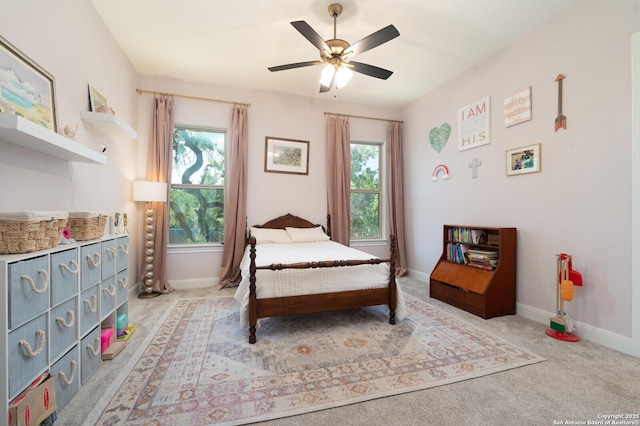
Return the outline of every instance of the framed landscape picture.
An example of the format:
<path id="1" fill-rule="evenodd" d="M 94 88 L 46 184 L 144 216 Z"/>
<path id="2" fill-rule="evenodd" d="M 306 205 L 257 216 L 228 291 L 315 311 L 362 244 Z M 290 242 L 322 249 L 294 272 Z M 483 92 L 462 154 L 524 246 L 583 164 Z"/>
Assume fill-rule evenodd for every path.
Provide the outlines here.
<path id="1" fill-rule="evenodd" d="M 530 145 L 517 148 L 506 151 L 506 172 L 507 176 L 539 172 L 541 171 L 540 143 Z"/>
<path id="2" fill-rule="evenodd" d="M 13 113 L 57 133 L 57 123 L 55 99 L 54 77 L 24 54 L 0 35 L 0 106 L 3 111 Z"/>
<path id="3" fill-rule="evenodd" d="M 305 141 L 270 137 L 265 137 L 265 165 L 264 172 L 284 173 L 308 175 L 309 151 L 309 142 Z"/>

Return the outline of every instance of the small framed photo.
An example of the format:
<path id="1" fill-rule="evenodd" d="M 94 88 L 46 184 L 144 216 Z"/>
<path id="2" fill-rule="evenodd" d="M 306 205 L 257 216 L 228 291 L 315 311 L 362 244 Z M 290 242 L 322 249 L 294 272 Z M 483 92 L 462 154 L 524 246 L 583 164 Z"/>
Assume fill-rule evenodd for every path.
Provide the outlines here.
<path id="1" fill-rule="evenodd" d="M 111 113 L 111 108 L 109 107 L 107 98 L 95 87 L 90 84 L 89 87 L 89 93 L 90 111 L 95 112 L 107 113 Z"/>
<path id="2" fill-rule="evenodd" d="M 510 176 L 537 172 L 541 172 L 541 160 L 540 143 L 530 145 L 517 148 L 506 151 L 506 172 L 507 176 Z"/>
<path id="3" fill-rule="evenodd" d="M 309 153 L 309 142 L 300 140 L 286 139 L 271 137 L 265 137 L 265 160 L 264 171 L 269 172 L 308 175 Z"/>
<path id="4" fill-rule="evenodd" d="M 0 35 L 0 97 L 0 112 L 15 114 L 57 133 L 57 115 L 55 97 L 55 82 L 53 76 L 29 58 Z"/>

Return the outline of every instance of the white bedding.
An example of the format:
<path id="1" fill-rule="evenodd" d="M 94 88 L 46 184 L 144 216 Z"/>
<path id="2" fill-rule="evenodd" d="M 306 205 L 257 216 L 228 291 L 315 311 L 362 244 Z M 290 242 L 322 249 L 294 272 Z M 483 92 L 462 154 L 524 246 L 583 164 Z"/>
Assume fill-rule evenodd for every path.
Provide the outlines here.
<path id="1" fill-rule="evenodd" d="M 287 269 L 278 271 L 260 270 L 256 271 L 256 295 L 258 299 L 263 298 L 278 297 L 387 287 L 389 278 L 389 266 L 385 263 L 376 265 L 363 265 L 343 267 L 303 269 Z M 330 241 L 317 242 L 274 244 L 261 244 L 256 247 L 256 266 L 266 266 L 275 263 L 285 264 L 326 260 L 367 260 L 376 256 Z M 248 325 L 250 263 L 249 252 L 250 246 L 247 246 L 241 265 L 242 280 L 235 294 L 235 301 L 240 304 L 240 318 L 242 329 Z M 396 318 L 401 321 L 406 314 L 405 302 L 397 281 L 397 292 Z"/>

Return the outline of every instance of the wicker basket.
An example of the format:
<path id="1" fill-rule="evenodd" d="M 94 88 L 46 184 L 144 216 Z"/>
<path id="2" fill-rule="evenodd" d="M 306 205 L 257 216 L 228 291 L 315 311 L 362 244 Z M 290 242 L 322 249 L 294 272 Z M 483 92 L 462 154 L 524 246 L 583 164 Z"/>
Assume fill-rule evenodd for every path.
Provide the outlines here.
<path id="1" fill-rule="evenodd" d="M 0 214 L 0 254 L 19 254 L 26 253 L 53 248 L 59 244 L 61 239 L 62 231 L 67 226 L 67 214 L 62 212 L 25 212 L 23 213 L 4 213 Z"/>
<path id="2" fill-rule="evenodd" d="M 68 229 L 72 238 L 73 238 L 77 241 L 83 241 L 97 239 L 103 236 L 107 220 L 107 216 L 99 213 L 82 213 L 72 212 L 69 214 L 68 225 Z"/>

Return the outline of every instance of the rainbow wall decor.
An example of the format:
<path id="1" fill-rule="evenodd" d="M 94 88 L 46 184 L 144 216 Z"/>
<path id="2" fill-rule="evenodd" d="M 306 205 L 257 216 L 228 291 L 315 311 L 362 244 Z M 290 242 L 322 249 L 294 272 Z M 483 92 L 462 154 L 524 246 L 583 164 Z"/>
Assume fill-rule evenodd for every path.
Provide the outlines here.
<path id="1" fill-rule="evenodd" d="M 450 177 L 448 169 L 446 165 L 442 164 L 436 166 L 433 171 L 431 180 L 435 182 L 441 179 L 444 180 L 448 180 Z"/>

